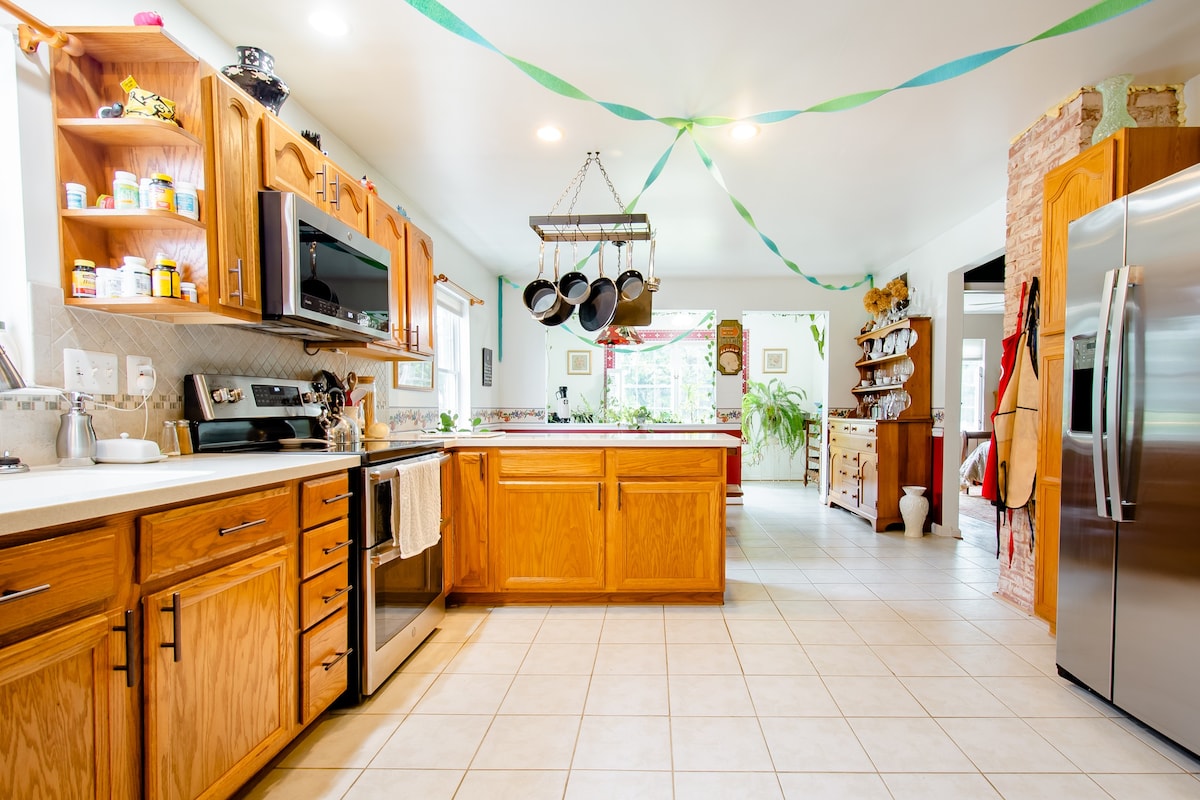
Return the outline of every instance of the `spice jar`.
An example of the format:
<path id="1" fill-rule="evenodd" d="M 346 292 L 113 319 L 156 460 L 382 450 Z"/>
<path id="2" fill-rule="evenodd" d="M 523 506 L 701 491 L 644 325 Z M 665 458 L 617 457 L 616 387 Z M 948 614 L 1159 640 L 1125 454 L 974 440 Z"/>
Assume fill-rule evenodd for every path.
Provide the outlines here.
<path id="1" fill-rule="evenodd" d="M 96 272 L 94 262 L 84 259 L 75 259 L 72 274 L 72 296 L 79 298 L 85 297 L 92 298 L 96 297 Z"/>
<path id="2" fill-rule="evenodd" d="M 191 435 L 191 425 L 189 420 L 181 419 L 175 421 L 180 455 L 189 455 L 193 453 L 193 449 Z"/>
<path id="3" fill-rule="evenodd" d="M 172 212 L 176 211 L 174 186 L 170 176 L 162 173 L 153 173 L 149 187 L 149 206 L 152 209 Z"/>
<path id="4" fill-rule="evenodd" d="M 151 272 L 152 295 L 156 297 L 180 297 L 180 278 L 176 268 L 176 262 L 160 254 L 156 258 L 154 267 Z"/>
<path id="5" fill-rule="evenodd" d="M 174 420 L 164 420 L 162 432 L 160 435 L 160 451 L 163 456 L 176 456 L 180 455 L 180 442 L 176 425 Z"/>

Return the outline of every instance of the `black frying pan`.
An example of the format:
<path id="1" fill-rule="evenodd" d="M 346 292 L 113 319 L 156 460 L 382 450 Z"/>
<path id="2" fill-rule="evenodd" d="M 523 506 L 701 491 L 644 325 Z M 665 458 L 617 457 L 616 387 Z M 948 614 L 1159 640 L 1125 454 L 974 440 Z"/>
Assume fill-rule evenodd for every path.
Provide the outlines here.
<path id="1" fill-rule="evenodd" d="M 614 317 L 619 296 L 616 285 L 613 280 L 605 276 L 603 270 L 603 241 L 598 248 L 598 261 L 599 277 L 592 282 L 588 299 L 579 306 L 580 325 L 587 331 L 594 332 L 611 324 Z"/>
<path id="2" fill-rule="evenodd" d="M 629 301 L 635 300 L 643 293 L 645 282 L 641 272 L 633 268 L 633 244 L 631 240 L 626 245 L 626 269 L 614 281 L 622 300 Z"/>
<path id="3" fill-rule="evenodd" d="M 523 302 L 535 319 L 539 319 L 553 308 L 558 299 L 558 291 L 555 283 L 543 278 L 544 264 L 544 241 L 539 248 L 539 268 L 537 278 L 525 287 L 523 295 Z"/>
<path id="4" fill-rule="evenodd" d="M 573 244 L 573 268 L 559 279 L 558 285 L 559 293 L 568 304 L 579 305 L 587 300 L 591 290 L 589 281 L 584 273 L 578 270 L 577 248 Z"/>

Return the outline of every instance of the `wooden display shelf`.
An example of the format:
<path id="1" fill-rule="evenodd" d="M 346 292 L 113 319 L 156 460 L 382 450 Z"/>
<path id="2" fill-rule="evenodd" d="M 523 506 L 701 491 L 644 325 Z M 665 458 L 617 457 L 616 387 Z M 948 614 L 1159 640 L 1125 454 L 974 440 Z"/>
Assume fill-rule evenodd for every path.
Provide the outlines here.
<path id="1" fill-rule="evenodd" d="M 83 209 L 62 209 L 60 213 L 63 220 L 106 229 L 139 230 L 205 230 L 204 223 L 172 212 L 154 209 L 133 209 L 125 210 L 87 208 Z"/>
<path id="2" fill-rule="evenodd" d="M 159 26 L 108 26 L 102 27 L 72 27 L 60 29 L 78 38 L 84 47 L 85 55 L 99 62 L 127 62 L 196 63 L 200 60 L 184 48 Z"/>
<path id="3" fill-rule="evenodd" d="M 70 297 L 63 299 L 66 305 L 76 307 L 137 315 L 167 315 L 206 314 L 210 312 L 208 305 L 174 298 L 137 296 L 131 297 L 82 298 Z"/>
<path id="4" fill-rule="evenodd" d="M 927 317 L 908 317 L 896 322 L 854 337 L 859 344 L 867 340 L 880 338 L 895 330 L 912 327 L 911 320 L 925 320 L 930 319 Z"/>
<path id="5" fill-rule="evenodd" d="M 860 360 L 854 364 L 857 367 L 869 366 L 897 361 L 903 358 L 909 358 L 907 349 L 905 352 L 901 353 L 883 356 L 877 358 Z"/>
<path id="6" fill-rule="evenodd" d="M 68 134 L 102 146 L 138 147 L 143 146 L 184 147 L 203 148 L 203 142 L 196 136 L 174 123 L 148 118 L 129 117 L 114 119 L 70 118 L 57 121 L 59 129 Z"/>
<path id="7" fill-rule="evenodd" d="M 887 392 L 897 390 L 904 389 L 904 383 L 895 383 L 891 384 L 866 387 L 857 387 L 851 390 L 853 394 L 864 394 L 880 392 Z"/>

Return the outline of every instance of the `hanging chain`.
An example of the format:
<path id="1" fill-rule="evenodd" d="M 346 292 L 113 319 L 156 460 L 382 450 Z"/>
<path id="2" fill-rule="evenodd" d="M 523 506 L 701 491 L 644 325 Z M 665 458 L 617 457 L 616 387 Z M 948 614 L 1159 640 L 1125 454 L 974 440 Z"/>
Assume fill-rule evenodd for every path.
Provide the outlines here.
<path id="1" fill-rule="evenodd" d="M 599 152 L 597 151 L 595 160 L 600 170 L 617 205 L 619 212 L 624 213 L 625 206 L 617 192 L 607 172 L 599 158 Z"/>
<path id="2" fill-rule="evenodd" d="M 586 173 L 592 161 L 593 153 L 588 151 L 586 160 L 575 175 L 564 189 L 550 210 L 551 216 L 574 186 L 575 192 L 572 198 L 568 211 L 568 216 L 574 207 L 586 176 Z"/>

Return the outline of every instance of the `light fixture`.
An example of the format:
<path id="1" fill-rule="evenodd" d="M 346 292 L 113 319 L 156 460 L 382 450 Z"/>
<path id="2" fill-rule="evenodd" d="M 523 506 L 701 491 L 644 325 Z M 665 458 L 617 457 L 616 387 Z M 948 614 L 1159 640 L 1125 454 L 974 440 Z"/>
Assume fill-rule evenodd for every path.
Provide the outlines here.
<path id="1" fill-rule="evenodd" d="M 621 346 L 630 345 L 639 345 L 645 343 L 635 328 L 627 326 L 610 325 L 603 330 L 596 340 L 596 344 Z"/>
<path id="2" fill-rule="evenodd" d="M 541 127 L 537 131 L 537 135 L 539 139 L 548 142 L 553 142 L 561 140 L 563 135 L 562 131 L 558 128 L 551 125 Z"/>
<path id="3" fill-rule="evenodd" d="M 743 122 L 737 124 L 732 128 L 730 133 L 732 138 L 740 140 L 747 140 L 755 137 L 759 134 L 760 130 L 758 126 L 752 123 Z"/>
<path id="4" fill-rule="evenodd" d="M 346 35 L 348 31 L 348 26 L 344 19 L 336 10 L 329 8 L 320 8 L 310 13 L 309 22 L 311 26 L 322 34 L 333 37 L 338 37 Z"/>

